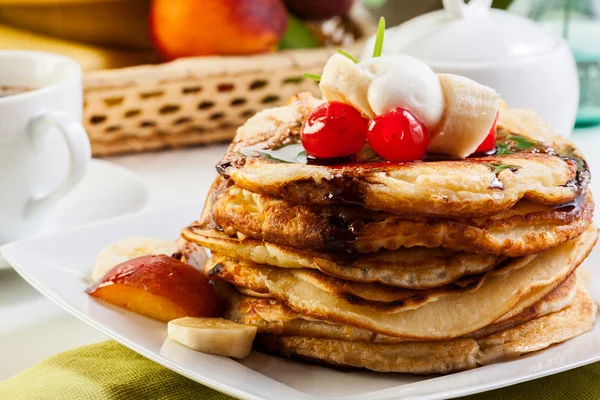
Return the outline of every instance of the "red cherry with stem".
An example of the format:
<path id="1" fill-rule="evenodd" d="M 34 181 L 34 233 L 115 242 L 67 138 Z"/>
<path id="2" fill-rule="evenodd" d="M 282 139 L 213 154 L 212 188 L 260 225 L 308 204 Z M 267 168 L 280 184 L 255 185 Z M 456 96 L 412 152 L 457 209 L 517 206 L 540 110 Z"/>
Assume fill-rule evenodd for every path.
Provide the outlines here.
<path id="1" fill-rule="evenodd" d="M 420 160 L 424 157 L 429 143 L 428 132 L 424 125 L 408 110 L 401 108 L 397 108 L 387 113 L 376 117 L 370 121 L 367 134 L 367 140 L 369 144 L 376 153 L 386 160 L 391 161 L 405 161 Z"/>
<path id="2" fill-rule="evenodd" d="M 476 150 L 475 153 L 489 152 L 495 149 L 496 141 L 497 125 L 499 114 L 497 113 L 493 124 L 487 136 L 486 137 Z"/>
<path id="3" fill-rule="evenodd" d="M 348 156 L 355 154 L 365 145 L 367 132 L 368 120 L 363 117 L 360 112 L 350 105 L 338 102 L 328 102 L 315 107 L 301 127 L 301 141 L 308 155 L 318 158 L 332 158 Z"/>

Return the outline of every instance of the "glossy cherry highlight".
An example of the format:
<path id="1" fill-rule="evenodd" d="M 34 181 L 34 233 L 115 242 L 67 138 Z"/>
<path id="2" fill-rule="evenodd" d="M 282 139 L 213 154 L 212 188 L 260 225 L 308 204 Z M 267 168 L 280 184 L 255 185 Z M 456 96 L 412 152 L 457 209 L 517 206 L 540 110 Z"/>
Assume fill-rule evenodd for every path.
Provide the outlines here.
<path id="1" fill-rule="evenodd" d="M 366 141 L 368 122 L 354 107 L 338 102 L 328 102 L 320 105 L 315 108 L 304 122 L 301 129 L 301 141 L 308 155 L 318 158 L 332 158 L 348 156 L 355 154 L 365 145 Z"/>
<path id="2" fill-rule="evenodd" d="M 429 143 L 428 132 L 424 125 L 408 110 L 401 108 L 397 108 L 387 113 L 376 117 L 370 121 L 367 133 L 367 141 L 374 151 L 383 158 L 388 161 L 407 161 L 420 160 L 424 157 Z"/>

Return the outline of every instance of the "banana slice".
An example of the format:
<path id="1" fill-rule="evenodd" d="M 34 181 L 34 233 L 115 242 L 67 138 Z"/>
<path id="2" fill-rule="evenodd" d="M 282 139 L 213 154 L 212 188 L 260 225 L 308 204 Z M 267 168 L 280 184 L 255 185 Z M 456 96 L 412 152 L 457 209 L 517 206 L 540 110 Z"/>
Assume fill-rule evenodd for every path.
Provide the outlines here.
<path id="1" fill-rule="evenodd" d="M 105 275 L 110 270 L 117 265 L 127 260 L 146 255 L 157 255 L 164 254 L 170 256 L 179 251 L 176 244 L 168 240 L 153 238 L 130 237 L 122 239 L 104 248 L 97 256 L 96 263 L 91 275 L 92 281 L 97 281 Z"/>
<path id="2" fill-rule="evenodd" d="M 235 323 L 231 321 L 219 318 L 199 318 L 186 317 L 173 320 L 168 323 L 168 334 L 169 338 L 187 347 L 204 353 L 220 355 L 237 358 L 241 359 L 247 357 L 251 350 L 253 341 L 256 335 L 257 327 Z"/>
<path id="3" fill-rule="evenodd" d="M 368 92 L 372 79 L 369 74 L 359 68 L 357 64 L 341 54 L 335 54 L 329 58 L 325 65 L 319 86 L 322 92 L 323 98 L 329 101 L 335 101 L 344 103 L 352 106 L 362 113 L 365 117 L 372 118 L 375 114 L 369 104 L 368 97 Z"/>
<path id="4" fill-rule="evenodd" d="M 493 89 L 461 76 L 450 74 L 438 74 L 445 99 L 445 109 L 440 124 L 434 132 L 430 132 L 430 140 L 427 152 L 455 156 L 463 158 L 472 154 L 483 141 L 491 129 L 499 107 L 499 96 Z"/>

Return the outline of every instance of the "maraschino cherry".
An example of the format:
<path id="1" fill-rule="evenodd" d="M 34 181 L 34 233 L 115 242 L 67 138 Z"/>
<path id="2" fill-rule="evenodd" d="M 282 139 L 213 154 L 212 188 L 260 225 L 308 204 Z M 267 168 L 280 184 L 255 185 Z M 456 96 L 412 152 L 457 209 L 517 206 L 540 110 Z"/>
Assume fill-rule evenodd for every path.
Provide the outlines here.
<path id="1" fill-rule="evenodd" d="M 301 129 L 301 141 L 308 155 L 318 158 L 333 158 L 349 156 L 357 153 L 366 143 L 368 120 L 364 118 L 358 110 L 351 106 L 340 102 L 327 102 L 316 107 L 304 122 Z"/>
<path id="2" fill-rule="evenodd" d="M 407 161 L 420 160 L 425 156 L 429 141 L 427 129 L 410 111 L 402 108 L 397 108 L 387 113 L 377 116 L 370 121 L 367 134 L 367 140 L 369 144 L 376 153 L 388 161 Z"/>

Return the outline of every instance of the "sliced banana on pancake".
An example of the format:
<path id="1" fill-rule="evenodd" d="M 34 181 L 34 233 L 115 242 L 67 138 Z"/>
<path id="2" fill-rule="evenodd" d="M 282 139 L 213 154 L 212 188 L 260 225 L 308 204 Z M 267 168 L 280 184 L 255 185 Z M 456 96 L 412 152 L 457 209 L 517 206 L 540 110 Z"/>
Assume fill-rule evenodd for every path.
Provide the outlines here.
<path id="1" fill-rule="evenodd" d="M 178 248 L 175 242 L 156 238 L 129 237 L 120 240 L 112 244 L 101 250 L 97 257 L 95 266 L 91 274 L 91 279 L 97 281 L 115 266 L 125 261 L 142 256 L 149 255 L 159 255 L 164 254 L 170 256 L 178 252 Z"/>
<path id="2" fill-rule="evenodd" d="M 430 139 L 428 151 L 432 153 L 443 154 L 464 158 L 474 153 L 477 148 L 484 140 L 488 134 L 495 120 L 499 105 L 499 95 L 492 89 L 465 77 L 451 74 L 438 74 L 445 99 L 445 108 L 441 122 L 435 131 L 430 132 Z"/>
<path id="3" fill-rule="evenodd" d="M 372 80 L 371 76 L 361 69 L 352 61 L 346 57 L 340 54 L 334 54 L 325 65 L 319 86 L 321 90 L 323 97 L 329 101 L 336 101 L 351 105 L 359 111 L 365 116 L 370 118 L 376 116 L 368 102 L 368 90 Z"/>

